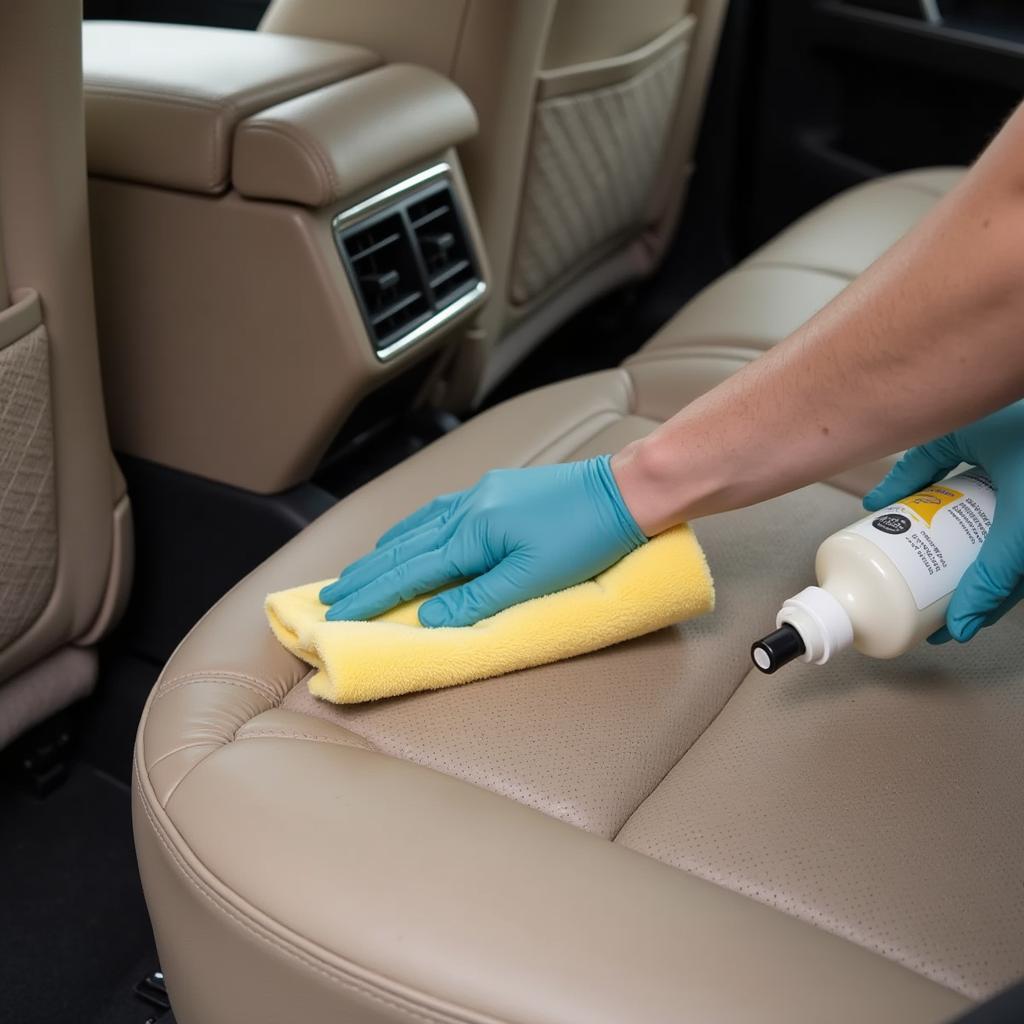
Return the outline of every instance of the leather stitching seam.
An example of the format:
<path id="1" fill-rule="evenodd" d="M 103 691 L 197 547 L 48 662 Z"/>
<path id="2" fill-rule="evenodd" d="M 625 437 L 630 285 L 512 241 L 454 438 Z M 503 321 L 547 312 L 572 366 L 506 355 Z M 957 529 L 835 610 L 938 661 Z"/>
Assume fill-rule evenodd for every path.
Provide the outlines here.
<path id="1" fill-rule="evenodd" d="M 565 430 L 553 440 L 547 442 L 524 460 L 523 465 L 531 465 L 551 449 L 556 447 L 573 433 L 593 421 L 610 416 L 614 418 L 623 419 L 625 414 L 619 409 L 601 409 L 585 417 Z M 581 446 L 594 438 L 606 424 L 602 424 L 580 442 Z"/>
<path id="2" fill-rule="evenodd" d="M 810 265 L 794 260 L 763 258 L 755 256 L 750 263 L 735 269 L 732 273 L 763 268 L 773 268 L 793 270 L 835 279 L 849 283 L 853 281 L 858 275 L 852 275 L 833 269 Z"/>
<path id="3" fill-rule="evenodd" d="M 355 749 L 366 749 L 359 743 L 355 743 L 342 739 L 291 731 L 283 729 L 263 729 L 257 727 L 241 735 L 242 726 L 235 736 L 235 741 L 239 742 L 251 739 L 273 738 L 294 739 L 315 742 L 319 742 L 348 747 Z"/>
<path id="4" fill-rule="evenodd" d="M 231 671 L 204 671 L 200 670 L 172 677 L 161 682 L 155 699 L 158 700 L 168 693 L 183 686 L 198 682 L 221 682 L 243 686 L 271 700 L 275 705 L 280 704 L 283 698 L 279 696 L 272 683 L 264 679 L 243 673 Z"/>
<path id="5" fill-rule="evenodd" d="M 194 742 L 183 744 L 168 751 L 149 764 L 148 769 L 150 771 L 166 759 L 174 755 L 186 750 L 202 747 L 207 747 L 216 741 L 210 740 L 203 740 Z"/>
<path id="6" fill-rule="evenodd" d="M 142 102 L 151 102 L 166 103 L 173 106 L 191 107 L 213 111 L 228 110 L 228 104 L 215 98 L 185 91 L 165 92 L 155 89 L 128 84 L 122 85 L 93 78 L 85 87 L 86 99 L 93 96 L 102 97 L 107 96 L 125 100 L 136 100 Z"/>

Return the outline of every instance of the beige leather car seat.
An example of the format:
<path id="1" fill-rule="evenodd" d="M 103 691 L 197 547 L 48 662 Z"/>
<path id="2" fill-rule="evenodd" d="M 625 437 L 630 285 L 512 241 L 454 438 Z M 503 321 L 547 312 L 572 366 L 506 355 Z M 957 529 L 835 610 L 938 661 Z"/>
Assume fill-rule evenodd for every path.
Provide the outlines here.
<path id="1" fill-rule="evenodd" d="M 562 321 L 587 302 L 627 280 L 652 272 L 664 254 L 685 196 L 704 99 L 727 0 L 401 0 L 273 0 L 261 24 L 262 30 L 326 38 L 364 45 L 390 60 L 421 62 L 451 77 L 472 99 L 480 119 L 480 135 L 459 149 L 489 254 L 493 285 L 491 298 L 453 367 L 448 404 L 468 404 L 492 386 Z"/>
<path id="2" fill-rule="evenodd" d="M 1020 609 L 969 647 L 923 648 L 894 663 L 872 662 L 851 653 L 824 668 L 797 664 L 770 678 L 750 670 L 749 641 L 770 627 L 780 599 L 807 583 L 818 541 L 859 514 L 858 481 L 814 486 L 753 508 L 696 523 L 718 585 L 715 615 L 589 656 L 451 690 L 344 708 L 315 701 L 304 687 L 306 668 L 277 645 L 263 622 L 262 597 L 271 590 L 328 575 L 370 546 L 383 526 L 439 492 L 469 485 L 489 467 L 544 463 L 617 450 L 744 363 L 786 328 L 785 292 L 756 282 L 793 265 L 794 321 L 827 300 L 833 281 L 814 294 L 816 276 L 859 272 L 899 232 L 936 201 L 958 171 L 883 179 L 850 192 L 798 223 L 727 279 L 736 309 L 721 308 L 722 328 L 699 299 L 625 368 L 582 377 L 521 396 L 478 417 L 344 500 L 245 580 L 201 621 L 168 664 L 146 707 L 135 752 L 134 819 L 143 883 L 179 1024 L 251 1021 L 633 1023 L 941 1022 L 1024 973 L 1024 902 L 1019 859 L 1024 840 L 1024 674 Z"/>
<path id="3" fill-rule="evenodd" d="M 865 182 L 842 193 L 806 215 L 702 291 L 652 338 L 635 358 L 657 357 L 657 353 L 687 345 L 742 344 L 761 351 L 787 336 L 834 297 L 929 211 L 962 178 L 963 168 L 935 167 L 893 174 Z"/>
<path id="4" fill-rule="evenodd" d="M 130 512 L 124 484 L 110 452 L 103 412 L 92 301 L 81 86 L 80 5 L 72 0 L 47 3 L 14 3 L 0 7 L 0 449 L 0 745 L 88 691 L 95 681 L 96 659 L 89 647 L 117 617 L 126 598 L 131 566 Z"/>

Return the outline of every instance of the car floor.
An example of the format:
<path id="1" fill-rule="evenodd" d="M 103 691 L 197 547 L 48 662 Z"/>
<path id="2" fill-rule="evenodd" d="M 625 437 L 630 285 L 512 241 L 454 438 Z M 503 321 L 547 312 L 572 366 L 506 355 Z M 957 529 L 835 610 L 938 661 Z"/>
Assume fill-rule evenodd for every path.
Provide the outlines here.
<path id="1" fill-rule="evenodd" d="M 106 659 L 96 696 L 61 718 L 60 727 L 72 736 L 66 779 L 45 795 L 35 795 L 19 767 L 34 738 L 31 734 L 7 754 L 0 777 L 0 876 L 3 880 L 3 948 L 0 957 L 0 1022 L 15 1024 L 143 1024 L 161 1012 L 134 994 L 134 985 L 157 967 L 156 951 L 137 872 L 130 818 L 130 759 L 135 727 L 143 701 L 159 670 L 155 665 L 117 653 Z"/>
<path id="2" fill-rule="evenodd" d="M 53 794 L 41 799 L 19 791 L 7 781 L 0 785 L 5 837 L 0 847 L 0 867 L 6 891 L 3 914 L 6 950 L 0 960 L 0 990 L 4 993 L 0 1019 L 27 1024 L 64 1024 L 68 1021 L 99 1021 L 98 1013 L 121 985 L 126 966 L 139 962 L 142 972 L 153 969 L 155 950 L 137 873 L 131 833 L 128 785 L 85 763 L 74 764 L 67 779 Z M 147 1017 L 142 1003 L 136 1016 L 123 1019 L 141 1024 Z"/>

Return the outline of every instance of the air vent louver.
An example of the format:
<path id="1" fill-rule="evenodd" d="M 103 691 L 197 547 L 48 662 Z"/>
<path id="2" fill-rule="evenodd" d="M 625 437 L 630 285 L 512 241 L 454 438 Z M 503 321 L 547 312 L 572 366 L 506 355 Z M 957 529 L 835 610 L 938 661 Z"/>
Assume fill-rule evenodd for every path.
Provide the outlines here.
<path id="1" fill-rule="evenodd" d="M 342 250 L 373 341 L 378 350 L 431 313 L 432 307 L 424 291 L 422 279 L 401 213 L 391 213 L 366 225 L 362 225 L 346 233 L 341 240 Z"/>
<path id="2" fill-rule="evenodd" d="M 482 290 L 474 256 L 450 185 L 444 181 L 396 201 L 379 214 L 344 229 L 345 215 L 340 215 L 335 237 L 374 346 L 383 358 L 416 330 L 427 331 L 444 310 L 475 289 Z"/>
<path id="3" fill-rule="evenodd" d="M 476 277 L 464 231 L 454 205 L 454 200 L 449 186 L 443 185 L 423 198 L 409 204 L 408 213 L 427 272 L 430 286 L 437 301 L 442 302 L 463 291 Z"/>

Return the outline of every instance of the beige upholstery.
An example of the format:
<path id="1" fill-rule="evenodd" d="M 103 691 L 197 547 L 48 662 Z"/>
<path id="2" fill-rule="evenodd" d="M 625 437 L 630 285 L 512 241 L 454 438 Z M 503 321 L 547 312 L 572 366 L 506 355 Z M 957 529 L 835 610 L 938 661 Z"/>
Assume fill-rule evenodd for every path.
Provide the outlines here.
<path id="1" fill-rule="evenodd" d="M 104 378 L 111 433 L 117 450 L 248 490 L 273 494 L 309 479 L 340 428 L 366 393 L 439 351 L 475 312 L 469 308 L 396 358 L 381 363 L 368 340 L 355 295 L 348 286 L 330 225 L 339 208 L 308 209 L 290 204 L 247 200 L 234 192 L 215 197 L 94 178 L 90 185 L 90 207 Z M 456 157 L 448 150 L 426 164 L 448 163 L 451 186 L 463 205 L 465 225 L 477 251 L 483 250 Z"/>
<path id="2" fill-rule="evenodd" d="M 870 181 L 846 191 L 805 216 L 739 264 L 737 268 L 713 282 L 644 346 L 634 359 L 658 358 L 663 351 L 687 345 L 742 344 L 757 349 L 769 347 L 796 329 L 833 298 L 919 220 L 964 175 L 962 168 L 934 168 L 895 174 Z"/>
<path id="3" fill-rule="evenodd" d="M 177 1015 L 184 1022 L 223 1019 L 228 1007 L 267 1022 L 290 1012 L 308 1020 L 475 1020 L 644 1021 L 944 1020 L 969 998 L 991 991 L 1024 969 L 1024 906 L 1016 879 L 1024 822 L 1019 794 L 1024 693 L 1016 660 L 1022 622 L 1017 614 L 972 650 L 923 651 L 900 663 L 870 664 L 853 655 L 826 671 L 800 668 L 771 679 L 748 673 L 748 641 L 770 626 L 778 600 L 807 581 L 817 540 L 857 514 L 856 500 L 826 486 L 697 524 L 718 582 L 719 606 L 713 617 L 581 659 L 463 688 L 344 710 L 314 702 L 302 688 L 306 669 L 275 645 L 261 618 L 265 592 L 324 574 L 368 548 L 381 525 L 440 490 L 464 486 L 491 464 L 515 465 L 609 451 L 652 426 L 651 409 L 669 387 L 685 399 L 697 356 L 687 353 L 625 373 L 614 371 L 533 393 L 487 414 L 346 500 L 244 582 L 199 625 L 168 666 L 145 715 L 138 748 L 136 824 L 143 876 Z M 668 873 L 633 849 L 687 870 Z"/>
<path id="4" fill-rule="evenodd" d="M 168 664 L 145 711 L 136 752 L 135 827 L 143 879 L 177 1018 L 184 1024 L 242 1017 L 250 1020 L 652 1022 L 941 1021 L 1024 973 L 1024 892 L 1021 888 L 1024 673 L 1019 660 L 1024 614 L 1018 610 L 969 647 L 924 648 L 896 662 L 873 662 L 851 653 L 824 668 L 796 665 L 770 678 L 749 670 L 749 643 L 772 626 L 779 600 L 808 583 L 818 541 L 859 514 L 859 501 L 839 487 L 824 485 L 695 524 L 717 582 L 715 614 L 590 656 L 460 688 L 341 709 L 308 696 L 305 668 L 273 641 L 260 612 L 266 592 L 331 573 L 369 547 L 383 526 L 439 492 L 467 486 L 489 467 L 535 464 L 614 451 L 741 366 L 786 327 L 783 286 L 744 293 L 742 285 L 778 268 L 757 256 L 733 276 L 734 304 L 774 308 L 764 332 L 718 329 L 699 299 L 671 327 L 684 342 L 649 349 L 625 367 L 537 390 L 491 410 L 350 496 L 245 580 L 198 625 Z M 891 226 L 895 178 L 848 193 L 771 244 L 811 266 L 844 249 L 829 221 L 839 211 L 861 229 L 860 259 L 872 259 Z M 810 314 L 829 294 L 800 294 L 794 317 Z"/>
<path id="5" fill-rule="evenodd" d="M 232 135 L 235 125 L 248 114 L 375 66 L 380 60 L 368 50 L 280 36 L 263 36 L 257 43 L 249 32 L 178 25 L 86 21 L 83 27 L 84 68 L 90 173 L 194 191 L 217 193 L 228 186 Z"/>
<path id="6" fill-rule="evenodd" d="M 384 0 L 370 5 L 352 0 L 273 0 L 260 27 L 267 32 L 324 38 L 367 46 L 391 61 L 415 61 L 447 75 L 466 92 L 479 113 L 480 133 L 459 149 L 485 237 L 495 285 L 489 302 L 454 366 L 447 402 L 470 405 L 578 307 L 626 280 L 651 272 L 664 253 L 685 194 L 701 112 L 726 5 L 725 0 L 645 0 L 626 4 L 616 0 Z"/>
<path id="7" fill-rule="evenodd" d="M 46 4 L 12 4 L 0 9 L 0 284 L 0 745 L 89 690 L 95 681 L 96 661 L 92 652 L 68 650 L 70 644 L 94 641 L 117 618 L 130 580 L 131 562 L 123 547 L 130 532 L 130 514 L 121 476 L 112 461 L 103 413 L 92 303 L 81 91 L 80 7 L 72 0 Z"/>
<path id="8" fill-rule="evenodd" d="M 4 495 L 0 513 L 0 575 L 4 582 L 3 600 L 0 604 L 0 649 L 17 639 L 39 617 L 52 591 L 57 563 L 57 541 L 54 475 L 54 445 L 50 387 L 49 341 L 45 327 L 40 323 L 13 343 L 0 349 L 0 392 L 3 396 L 0 424 L 4 458 L 0 473 L 0 494 Z"/>
<path id="9" fill-rule="evenodd" d="M 243 121 L 235 134 L 231 179 L 237 192 L 249 198 L 283 200 L 317 208 L 333 204 L 389 179 L 396 169 L 414 166 L 476 134 L 476 114 L 464 94 L 436 72 L 411 65 L 393 64 L 320 89 L 265 110 Z"/>
<path id="10" fill-rule="evenodd" d="M 90 154 L 90 215 L 104 385 L 111 436 L 118 451 L 251 491 L 273 494 L 306 481 L 363 397 L 419 363 L 425 383 L 437 374 L 442 349 L 459 341 L 484 300 L 489 275 L 482 243 L 454 146 L 476 131 L 475 110 L 458 87 L 432 69 L 398 64 L 378 68 L 381 58 L 357 46 L 262 33 L 170 25 L 97 22 L 86 27 L 86 109 Z M 334 232 L 338 216 L 376 213 L 406 189 L 430 187 L 443 176 L 450 182 L 482 277 L 481 285 L 415 329 L 416 336 L 379 354 L 369 336 L 359 301 L 349 282 Z"/>

